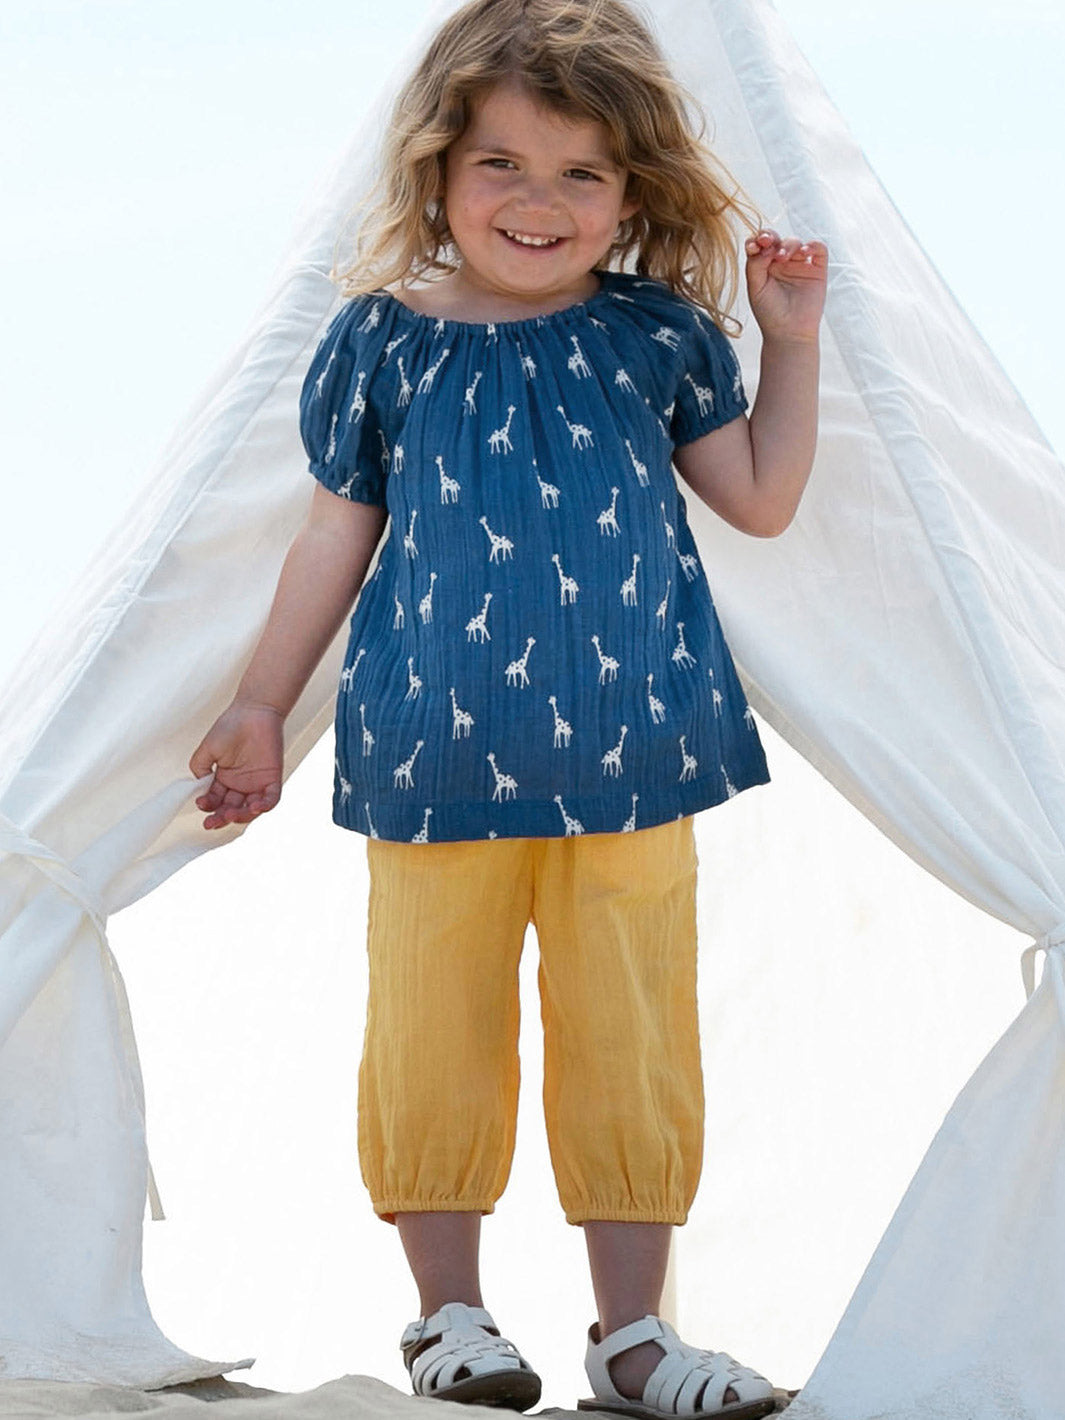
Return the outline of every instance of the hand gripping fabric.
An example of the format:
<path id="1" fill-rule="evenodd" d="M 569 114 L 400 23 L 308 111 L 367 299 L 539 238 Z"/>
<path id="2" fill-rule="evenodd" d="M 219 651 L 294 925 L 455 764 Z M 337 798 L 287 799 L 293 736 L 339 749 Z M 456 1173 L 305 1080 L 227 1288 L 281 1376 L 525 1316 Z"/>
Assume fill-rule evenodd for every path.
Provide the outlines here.
<path id="1" fill-rule="evenodd" d="M 537 1402 L 541 1392 L 540 1379 L 510 1341 L 500 1335 L 493 1319 L 485 1309 L 454 1302 L 446 1304 L 431 1316 L 411 1323 L 404 1331 L 400 1344 L 416 1395 L 462 1402 L 472 1402 L 522 1410 Z"/>
<path id="2" fill-rule="evenodd" d="M 669 1420 L 673 1417 L 694 1417 L 699 1420 L 721 1416 L 733 1420 L 755 1420 L 772 1412 L 776 1404 L 771 1382 L 752 1369 L 741 1365 L 726 1353 L 700 1350 L 683 1343 L 669 1323 L 649 1314 L 597 1341 L 598 1326 L 590 1327 L 585 1365 L 595 1398 L 577 1402 L 580 1410 L 604 1410 L 648 1420 Z M 631 1400 L 619 1394 L 609 1376 L 608 1363 L 617 1355 L 645 1342 L 654 1341 L 665 1353 L 647 1381 L 641 1401 Z M 730 1386 L 737 1399 L 725 1403 L 724 1397 Z"/>

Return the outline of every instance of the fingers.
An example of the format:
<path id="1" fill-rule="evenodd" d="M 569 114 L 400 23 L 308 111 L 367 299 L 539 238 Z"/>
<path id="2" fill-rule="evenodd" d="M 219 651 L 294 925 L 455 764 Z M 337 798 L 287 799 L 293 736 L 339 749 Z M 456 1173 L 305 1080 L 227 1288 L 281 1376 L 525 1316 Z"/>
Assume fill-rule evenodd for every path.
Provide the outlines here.
<path id="1" fill-rule="evenodd" d="M 202 824 L 206 830 L 224 827 L 231 823 L 246 823 L 275 807 L 279 801 L 281 790 L 281 782 L 271 783 L 264 789 L 245 792 L 226 787 L 216 778 L 207 791 L 195 799 L 196 806 L 209 815 Z"/>
<path id="2" fill-rule="evenodd" d="M 803 242 L 797 237 L 782 238 L 772 229 L 763 229 L 754 236 L 747 239 L 745 249 L 750 261 L 767 267 L 802 266 L 823 266 L 827 261 L 828 254 L 827 245 L 817 240 Z"/>

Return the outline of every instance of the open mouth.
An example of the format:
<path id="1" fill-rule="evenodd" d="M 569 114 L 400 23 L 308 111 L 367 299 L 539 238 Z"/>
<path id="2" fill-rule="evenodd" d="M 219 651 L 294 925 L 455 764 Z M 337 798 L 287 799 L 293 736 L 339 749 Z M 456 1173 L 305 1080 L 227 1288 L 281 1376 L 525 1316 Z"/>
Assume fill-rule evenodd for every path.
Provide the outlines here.
<path id="1" fill-rule="evenodd" d="M 503 229 L 499 229 L 504 238 L 512 245 L 531 251 L 542 250 L 549 250 L 560 244 L 563 239 L 556 236 L 540 236 Z"/>

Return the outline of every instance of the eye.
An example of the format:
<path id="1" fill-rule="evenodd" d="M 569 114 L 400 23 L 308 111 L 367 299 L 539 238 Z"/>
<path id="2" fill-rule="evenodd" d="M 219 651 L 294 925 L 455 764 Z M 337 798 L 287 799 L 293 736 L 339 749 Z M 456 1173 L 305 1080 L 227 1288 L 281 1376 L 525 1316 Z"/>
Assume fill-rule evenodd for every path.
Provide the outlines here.
<path id="1" fill-rule="evenodd" d="M 483 159 L 478 165 L 494 165 L 499 164 L 513 166 L 511 160 L 498 157 Z"/>
<path id="2" fill-rule="evenodd" d="M 578 175 L 583 179 L 590 179 L 597 182 L 601 180 L 598 174 L 593 173 L 588 170 L 582 169 L 571 169 L 570 173 L 574 175 Z"/>

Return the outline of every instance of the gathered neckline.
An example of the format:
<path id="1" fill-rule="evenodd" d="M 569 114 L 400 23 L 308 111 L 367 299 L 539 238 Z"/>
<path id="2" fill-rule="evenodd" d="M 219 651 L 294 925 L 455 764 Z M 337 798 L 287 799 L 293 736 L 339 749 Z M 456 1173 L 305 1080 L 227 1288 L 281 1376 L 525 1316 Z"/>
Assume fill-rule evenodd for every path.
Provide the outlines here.
<path id="1" fill-rule="evenodd" d="M 487 332 L 489 327 L 511 331 L 543 326 L 549 322 L 560 321 L 580 315 L 606 298 L 609 284 L 618 273 L 597 269 L 595 273 L 601 281 L 598 290 L 585 300 L 573 303 L 556 311 L 528 317 L 490 321 L 467 321 L 435 316 L 413 310 L 389 291 L 383 289 L 373 294 L 386 296 L 398 310 L 415 321 L 435 325 L 441 324 L 446 328 Z"/>

